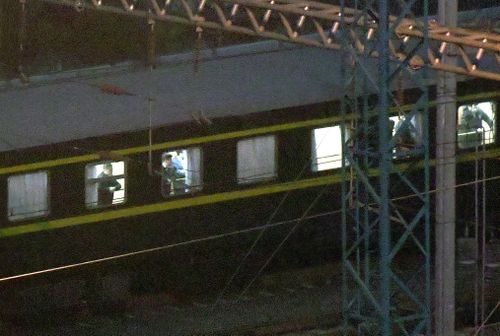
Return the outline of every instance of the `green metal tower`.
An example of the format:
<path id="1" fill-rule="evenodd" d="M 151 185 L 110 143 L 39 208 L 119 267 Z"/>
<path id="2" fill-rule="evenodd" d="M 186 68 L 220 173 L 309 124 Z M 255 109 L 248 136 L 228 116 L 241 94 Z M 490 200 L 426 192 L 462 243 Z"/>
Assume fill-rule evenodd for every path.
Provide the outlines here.
<path id="1" fill-rule="evenodd" d="M 423 17 L 417 20 L 411 11 L 416 1 L 398 1 L 398 16 L 390 16 L 388 0 L 361 0 L 350 3 L 344 0 L 342 6 L 358 9 L 360 14 L 354 19 L 362 24 L 355 26 L 340 25 L 343 47 L 342 81 L 345 90 L 342 101 L 342 113 L 345 118 L 343 137 L 344 151 L 342 204 L 343 296 L 344 325 L 355 327 L 360 335 L 431 335 L 431 300 L 429 174 L 428 97 L 427 70 L 421 52 L 428 49 L 427 4 L 425 0 Z M 396 33 L 395 28 L 405 19 L 414 20 L 424 34 L 420 40 L 414 40 Z M 397 94 L 398 81 L 412 82 L 417 89 L 412 94 L 409 108 L 403 107 L 402 97 Z M 348 114 L 358 115 L 353 123 L 347 124 Z M 401 263 L 403 254 L 405 260 L 412 260 L 411 265 Z M 372 29 L 373 24 L 377 26 L 376 35 Z M 375 62 L 373 55 L 379 56 Z"/>

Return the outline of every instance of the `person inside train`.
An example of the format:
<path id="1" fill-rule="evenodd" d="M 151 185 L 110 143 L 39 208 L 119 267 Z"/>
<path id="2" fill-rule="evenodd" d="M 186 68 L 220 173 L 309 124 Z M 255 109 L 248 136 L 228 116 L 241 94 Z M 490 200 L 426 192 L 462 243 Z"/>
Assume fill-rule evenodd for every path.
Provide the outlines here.
<path id="1" fill-rule="evenodd" d="M 174 194 L 182 193 L 185 188 L 183 181 L 181 180 L 184 176 L 184 169 L 180 161 L 175 164 L 173 155 L 165 152 L 162 156 L 161 185 L 161 191 L 162 195 L 166 198 Z"/>
<path id="2" fill-rule="evenodd" d="M 111 163 L 107 163 L 103 165 L 103 170 L 98 176 L 99 181 L 97 185 L 98 195 L 98 206 L 108 206 L 113 204 L 113 200 L 114 192 L 121 189 L 121 185 L 113 176 L 113 168 Z"/>
<path id="3" fill-rule="evenodd" d="M 398 120 L 394 127 L 394 131 L 393 131 L 395 138 L 395 153 L 398 155 L 404 154 L 410 150 L 414 148 L 417 143 L 417 135 L 415 127 L 413 122 L 408 123 L 405 128 L 402 128 L 405 120 L 404 118 L 398 118 Z"/>
<path id="4" fill-rule="evenodd" d="M 185 175 L 185 171 L 184 166 L 182 160 L 182 152 L 180 151 L 176 151 L 176 155 L 174 156 L 172 156 L 172 164 L 175 166 L 178 177 L 184 177 Z"/>
<path id="5" fill-rule="evenodd" d="M 463 147 L 472 147 L 478 145 L 483 144 L 485 139 L 483 139 L 487 132 L 493 128 L 494 122 L 490 116 L 477 105 L 468 105 L 470 106 L 465 106 L 461 115 L 458 129 L 459 137 L 459 144 Z M 485 124 L 490 128 L 485 129 Z"/>

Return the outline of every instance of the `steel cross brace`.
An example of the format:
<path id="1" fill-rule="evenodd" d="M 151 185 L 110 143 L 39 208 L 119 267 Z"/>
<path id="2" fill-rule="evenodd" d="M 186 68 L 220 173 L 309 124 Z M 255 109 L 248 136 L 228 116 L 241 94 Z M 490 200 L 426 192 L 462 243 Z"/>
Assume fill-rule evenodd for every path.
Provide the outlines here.
<path id="1" fill-rule="evenodd" d="M 344 136 L 344 150 L 342 198 L 342 243 L 344 272 L 342 289 L 344 322 L 355 327 L 360 335 L 390 335 L 394 333 L 408 335 L 431 334 L 430 302 L 429 171 L 427 68 L 412 73 L 407 65 L 416 66 L 415 58 L 421 57 L 421 50 L 430 50 L 429 43 L 427 21 L 420 23 L 422 39 L 410 42 L 410 38 L 395 41 L 394 36 L 409 36 L 401 26 L 408 20 L 402 17 L 395 18 L 388 15 L 388 0 L 358 0 L 360 16 L 355 19 L 362 24 L 355 26 L 341 23 L 339 38 L 344 44 L 342 50 L 344 61 L 340 68 L 344 90 L 341 106 L 344 117 L 352 113 L 359 115 L 358 126 L 349 136 Z M 395 138 L 412 127 L 412 119 L 419 116 L 423 125 L 422 138 L 419 144 L 407 150 L 405 159 L 417 162 L 424 161 L 423 168 L 418 174 L 415 170 L 395 169 L 392 161 L 398 159 L 393 150 L 397 142 Z M 400 73 L 406 73 L 419 89 L 411 110 L 407 113 L 401 109 L 401 104 L 393 94 L 393 83 Z M 412 201 L 412 211 L 404 215 L 391 198 L 401 193 L 414 193 L 421 196 Z M 418 288 L 404 280 L 401 261 L 410 256 L 423 266 L 405 271 L 411 275 L 418 272 Z M 403 119 L 399 129 L 394 133 L 390 130 L 389 113 L 390 108 L 395 108 Z M 372 29 L 374 8 L 378 8 L 376 33 L 370 37 L 366 32 Z M 400 1 L 403 16 L 408 15 L 413 1 Z M 402 48 L 400 44 L 406 44 L 410 51 L 399 58 L 393 56 Z M 373 54 L 379 57 L 376 70 L 368 65 Z M 371 92 L 368 87 L 376 88 L 377 102 L 370 101 Z M 351 178 L 356 181 L 348 183 Z"/>

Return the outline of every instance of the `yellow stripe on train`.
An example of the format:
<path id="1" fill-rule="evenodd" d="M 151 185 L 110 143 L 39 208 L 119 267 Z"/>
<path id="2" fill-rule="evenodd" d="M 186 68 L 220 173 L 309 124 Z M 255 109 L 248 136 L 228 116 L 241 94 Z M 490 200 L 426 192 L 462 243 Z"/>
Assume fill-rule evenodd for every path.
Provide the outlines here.
<path id="1" fill-rule="evenodd" d="M 159 150 L 193 145 L 257 135 L 269 133 L 285 131 L 299 128 L 317 126 L 338 123 L 342 120 L 342 116 L 335 116 L 326 118 L 316 119 L 262 127 L 244 130 L 199 137 L 172 141 L 155 144 L 151 146 L 147 145 L 134 147 L 112 151 L 111 154 L 124 155 L 128 155 L 144 153 L 150 150 Z M 90 154 L 32 163 L 0 168 L 0 175 L 11 174 L 71 164 L 95 161 L 100 159 L 100 154 Z M 459 102 L 500 97 L 500 91 L 495 91 L 463 96 L 458 98 Z M 400 110 L 407 111 L 411 109 L 412 105 L 400 106 Z M 437 102 L 433 101 L 429 103 L 429 107 L 435 106 Z M 348 115 L 347 120 L 352 119 L 354 115 Z M 396 112 L 396 108 L 392 108 L 391 112 Z"/>
<path id="2" fill-rule="evenodd" d="M 148 214 L 189 207 L 205 205 L 259 196 L 325 185 L 339 183 L 341 179 L 340 174 L 289 182 L 269 185 L 257 188 L 206 195 L 163 202 L 142 206 L 132 207 L 67 218 L 44 221 L 0 229 L 0 237 L 15 236 L 30 233 L 99 222 L 128 217 Z"/>

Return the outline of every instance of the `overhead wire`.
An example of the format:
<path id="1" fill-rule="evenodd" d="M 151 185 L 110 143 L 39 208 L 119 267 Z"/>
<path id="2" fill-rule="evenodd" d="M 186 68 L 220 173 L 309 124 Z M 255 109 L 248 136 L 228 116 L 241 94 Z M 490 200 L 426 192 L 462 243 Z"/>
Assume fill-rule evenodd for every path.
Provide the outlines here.
<path id="1" fill-rule="evenodd" d="M 303 221 L 303 220 L 307 215 L 313 208 L 329 187 L 330 186 L 326 186 L 322 188 L 322 189 L 304 212 L 303 214 L 293 227 L 289 230 L 285 237 L 284 237 L 264 263 L 256 273 L 254 277 L 250 281 L 240 293 L 238 296 L 237 300 L 241 299 L 245 294 L 249 290 L 253 284 L 258 278 L 280 250 L 285 243 L 295 231 L 298 227 Z"/>
<path id="2" fill-rule="evenodd" d="M 152 248 L 135 251 L 87 261 L 50 268 L 42 270 L 26 273 L 9 276 L 0 278 L 0 282 L 2 282 L 47 273 L 68 269 L 75 268 L 87 265 L 99 263 L 112 260 L 125 258 L 148 253 L 169 249 L 175 247 L 187 245 L 200 242 L 208 241 L 235 235 L 251 232 L 295 222 L 301 220 L 310 219 L 341 213 L 342 209 L 338 209 L 318 214 L 309 216 L 305 218 L 297 218 L 254 227 L 235 231 L 186 241 L 170 244 Z M 452 187 L 443 188 L 430 190 L 429 193 L 434 193 L 438 191 L 449 190 L 454 188 L 458 188 L 471 185 L 482 182 L 481 180 L 476 180 L 465 183 L 458 184 Z M 413 193 L 405 196 L 395 197 L 389 200 L 394 201 L 418 197 L 420 196 Z M 500 174 L 486 179 L 484 181 L 500 180 Z"/>
<path id="3" fill-rule="evenodd" d="M 86 261 L 54 267 L 36 271 L 14 275 L 1 277 L 0 282 L 8 281 L 23 278 L 70 269 L 120 259 L 127 258 L 144 254 L 170 249 L 176 247 L 184 246 L 219 239 L 253 232 L 269 228 L 276 227 L 292 223 L 305 218 L 296 218 L 267 224 L 225 233 L 218 234 L 200 238 L 183 241 L 151 248 L 134 251 Z M 312 219 L 331 215 L 339 212 L 339 210 L 325 212 L 309 216 L 305 219 Z"/>
<path id="4" fill-rule="evenodd" d="M 212 305 L 212 312 L 223 297 L 236 277 L 239 273 L 244 264 L 253 251 L 264 234 L 266 230 L 261 230 L 247 251 L 242 259 L 238 264 L 235 270 L 231 275 L 216 298 L 216 299 Z M 275 209 L 272 213 L 268 218 L 267 223 L 271 222 L 277 214 L 291 193 L 291 191 L 284 194 L 279 203 L 275 208 Z M 294 180 L 295 181 L 299 180 L 302 177 L 310 163 L 313 158 L 311 156 L 304 164 L 301 170 L 297 175 Z M 324 134 L 320 142 L 315 146 L 315 152 L 326 138 L 327 134 Z"/>
<path id="5" fill-rule="evenodd" d="M 269 264 L 284 244 L 293 233 L 300 223 L 300 219 L 289 231 L 287 234 L 278 245 L 258 271 L 257 271 L 255 275 L 251 280 L 240 293 L 237 297 L 237 301 L 238 300 L 242 299 L 244 295 L 250 288 L 253 284 L 256 281 L 263 271 Z M 460 184 L 455 186 L 455 188 L 459 186 L 463 186 L 471 184 L 476 184 L 480 182 L 485 183 L 486 179 L 482 179 L 481 182 L 476 180 L 469 183 Z M 310 207 L 305 211 L 305 215 L 318 199 L 321 194 L 328 187 L 325 187 L 318 196 L 312 203 Z M 447 190 L 451 188 L 442 188 L 438 189 L 430 190 L 429 193 L 434 193 L 441 190 Z M 496 176 L 496 177 L 488 179 L 489 180 L 500 179 L 500 176 Z M 394 201 L 403 198 L 391 198 L 390 201 Z M 408 197 L 419 197 L 415 194 L 413 194 Z M 342 210 L 336 210 L 339 212 Z"/>
<path id="6" fill-rule="evenodd" d="M 251 251 L 255 248 L 256 242 L 264 235 L 262 230 L 254 243 L 250 248 L 248 253 L 245 256 L 243 260 L 237 267 L 236 271 L 231 276 L 229 281 L 225 285 L 221 293 L 217 298 L 212 307 L 212 311 L 221 299 L 222 294 L 224 294 L 227 289 L 229 285 L 234 279 L 235 275 L 239 272 L 241 268 L 243 263 L 249 255 Z M 261 269 L 257 273 L 257 274 L 250 282 L 245 288 L 239 296 L 240 298 L 247 291 L 272 259 L 279 250 L 284 243 L 294 231 L 296 227 L 293 227 L 289 232 L 282 242 L 278 245 L 277 249 L 273 252 L 269 258 L 264 264 Z M 338 159 L 342 161 L 342 158 Z M 316 200 L 312 202 L 314 203 L 316 201 Z M 280 205 L 281 207 L 281 202 Z"/>

